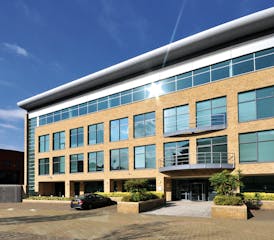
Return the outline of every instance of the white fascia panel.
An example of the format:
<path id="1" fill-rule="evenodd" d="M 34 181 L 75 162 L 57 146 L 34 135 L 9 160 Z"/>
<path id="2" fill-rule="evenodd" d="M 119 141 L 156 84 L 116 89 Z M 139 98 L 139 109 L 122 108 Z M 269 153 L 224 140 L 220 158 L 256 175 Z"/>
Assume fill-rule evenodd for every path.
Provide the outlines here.
<path id="1" fill-rule="evenodd" d="M 190 71 L 227 60 L 233 58 L 268 48 L 274 47 L 274 34 L 272 34 L 267 36 L 223 49 L 195 58 L 166 67 L 163 69 L 156 70 L 150 73 L 149 73 L 135 77 L 121 83 L 114 84 L 110 86 L 82 95 L 78 97 L 71 98 L 60 103 L 54 104 L 48 107 L 41 108 L 41 109 L 29 112 L 29 118 L 37 117 L 42 115 L 56 111 L 79 104 L 96 99 L 144 85 L 150 83 L 176 75 Z"/>

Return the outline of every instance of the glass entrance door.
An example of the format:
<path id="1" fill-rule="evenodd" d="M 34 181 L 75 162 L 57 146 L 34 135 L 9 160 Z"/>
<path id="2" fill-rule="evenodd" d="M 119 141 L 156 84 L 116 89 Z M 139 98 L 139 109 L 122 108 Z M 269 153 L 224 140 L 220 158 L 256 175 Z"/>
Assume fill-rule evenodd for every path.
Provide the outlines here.
<path id="1" fill-rule="evenodd" d="M 189 200 L 196 201 L 203 201 L 207 200 L 205 198 L 205 188 L 204 183 L 192 183 L 191 189 L 190 192 L 190 197 L 191 199 Z"/>

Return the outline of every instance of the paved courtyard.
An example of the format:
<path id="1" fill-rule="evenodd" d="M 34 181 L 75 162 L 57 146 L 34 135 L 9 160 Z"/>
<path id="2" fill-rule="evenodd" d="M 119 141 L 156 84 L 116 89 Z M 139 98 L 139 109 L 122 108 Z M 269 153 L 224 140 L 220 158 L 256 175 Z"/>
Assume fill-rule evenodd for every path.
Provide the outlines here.
<path id="1" fill-rule="evenodd" d="M 85 211 L 79 211 L 71 210 L 67 204 L 62 204 L 24 203 L 10 204 L 0 204 L 0 239 L 7 240 L 11 239 L 22 240 L 28 239 L 43 240 L 52 239 L 56 240 L 113 239 L 131 240 L 132 239 L 144 239 L 155 240 L 159 239 L 198 240 L 208 239 L 212 240 L 223 239 L 251 240 L 255 239 L 274 240 L 274 211 L 260 211 L 254 212 L 255 217 L 247 221 L 235 220 L 217 220 L 209 218 L 201 218 L 144 214 L 118 214 L 116 211 L 116 206 L 112 206 L 104 208 Z"/>
<path id="2" fill-rule="evenodd" d="M 196 217 L 205 217 L 210 218 L 211 216 L 211 208 L 212 202 L 210 201 L 205 201 L 201 202 L 195 201 L 172 201 L 167 203 L 165 207 L 151 211 L 145 213 L 145 214 L 164 215 L 175 216 Z"/>

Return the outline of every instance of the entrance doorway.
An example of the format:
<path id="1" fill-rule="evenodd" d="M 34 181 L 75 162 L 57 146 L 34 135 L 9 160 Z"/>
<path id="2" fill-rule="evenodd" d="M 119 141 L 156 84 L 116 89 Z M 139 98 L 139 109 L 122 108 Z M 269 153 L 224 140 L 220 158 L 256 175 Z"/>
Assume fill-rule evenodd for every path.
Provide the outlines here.
<path id="1" fill-rule="evenodd" d="M 60 197 L 65 195 L 65 183 L 63 182 L 56 182 L 55 185 L 55 194 L 53 195 L 58 196 Z"/>
<path id="2" fill-rule="evenodd" d="M 74 182 L 74 194 L 75 196 L 79 196 L 80 194 L 80 182 Z"/>
<path id="3" fill-rule="evenodd" d="M 175 200 L 182 200 L 201 201 L 205 201 L 212 200 L 208 197 L 212 195 L 211 194 L 212 190 L 209 184 L 208 180 L 203 179 L 187 180 L 177 179 L 173 179 L 172 182 L 172 199 Z"/>

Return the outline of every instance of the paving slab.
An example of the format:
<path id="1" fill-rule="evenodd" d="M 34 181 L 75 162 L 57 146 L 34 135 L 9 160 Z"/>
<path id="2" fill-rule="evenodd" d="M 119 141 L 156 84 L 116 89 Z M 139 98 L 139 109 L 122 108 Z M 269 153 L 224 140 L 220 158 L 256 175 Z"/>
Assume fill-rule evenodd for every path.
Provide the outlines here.
<path id="1" fill-rule="evenodd" d="M 202 240 L 206 239 L 215 240 L 223 239 L 252 240 L 274 240 L 274 211 L 252 211 L 254 217 L 247 221 L 239 220 L 232 220 L 214 219 L 202 217 L 171 216 L 165 215 L 139 214 L 118 214 L 115 206 L 113 206 L 85 211 L 78 211 L 70 209 L 69 204 L 16 203 L 12 204 L 0 204 L 0 239 L 7 240 L 85 240 L 91 239 L 94 240 L 131 240 L 135 239 L 142 240 Z"/>
<path id="2" fill-rule="evenodd" d="M 146 214 L 161 215 L 178 216 L 197 217 L 201 217 L 210 218 L 211 216 L 211 207 L 213 203 L 210 201 L 205 201 L 201 202 L 197 201 L 187 201 L 183 200 L 185 201 L 173 201 L 167 202 L 165 206 L 161 208 L 144 213 Z"/>

